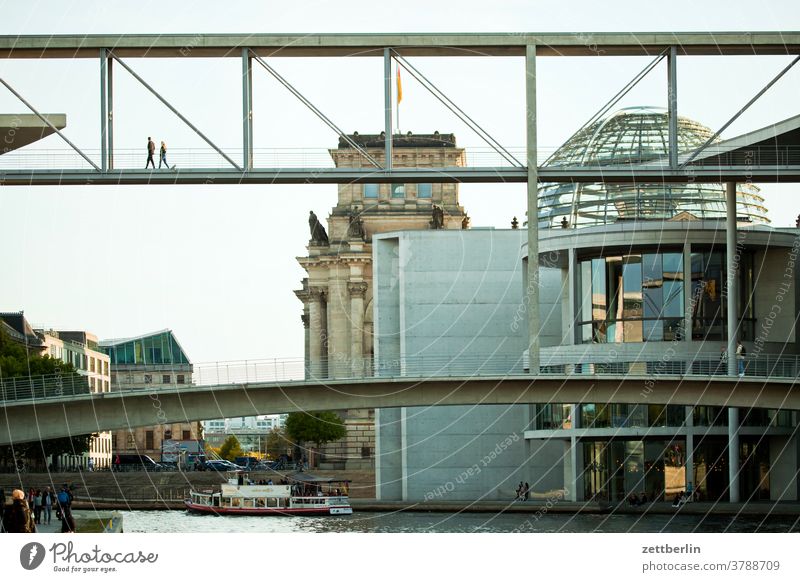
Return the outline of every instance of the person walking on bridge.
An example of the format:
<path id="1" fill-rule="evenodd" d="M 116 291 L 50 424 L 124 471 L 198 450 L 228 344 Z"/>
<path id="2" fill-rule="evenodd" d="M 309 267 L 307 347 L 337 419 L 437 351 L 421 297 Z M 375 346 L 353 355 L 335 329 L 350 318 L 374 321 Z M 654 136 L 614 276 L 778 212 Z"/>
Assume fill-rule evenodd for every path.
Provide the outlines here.
<path id="1" fill-rule="evenodd" d="M 166 156 L 167 150 L 165 142 L 161 140 L 160 150 L 160 154 L 159 169 L 161 169 L 163 163 L 167 169 L 170 169 L 169 165 L 167 162 Z"/>
<path id="2" fill-rule="evenodd" d="M 155 152 L 155 143 L 153 142 L 151 137 L 148 137 L 147 150 L 147 158 L 146 165 L 145 169 L 147 169 L 151 163 L 153 168 L 155 170 L 155 165 L 153 157 Z"/>

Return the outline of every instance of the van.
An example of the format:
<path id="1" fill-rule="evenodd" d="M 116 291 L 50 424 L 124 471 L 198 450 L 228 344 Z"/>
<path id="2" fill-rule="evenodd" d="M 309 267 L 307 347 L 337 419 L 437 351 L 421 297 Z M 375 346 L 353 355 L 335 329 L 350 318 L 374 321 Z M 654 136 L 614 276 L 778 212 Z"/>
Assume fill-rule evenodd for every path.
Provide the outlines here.
<path id="1" fill-rule="evenodd" d="M 114 454 L 112 461 L 112 470 L 117 471 L 157 471 L 161 469 L 161 465 L 157 463 L 150 457 L 146 455 L 130 454 Z"/>

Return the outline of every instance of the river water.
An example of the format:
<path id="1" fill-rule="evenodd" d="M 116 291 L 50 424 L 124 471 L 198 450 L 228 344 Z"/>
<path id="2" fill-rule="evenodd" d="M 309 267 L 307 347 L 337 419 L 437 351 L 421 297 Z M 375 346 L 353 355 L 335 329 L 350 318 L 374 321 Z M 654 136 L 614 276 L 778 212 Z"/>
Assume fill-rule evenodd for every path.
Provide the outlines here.
<path id="1" fill-rule="evenodd" d="M 219 516 L 190 514 L 184 511 L 125 511 L 124 515 L 124 532 L 152 532 L 167 533 L 200 532 L 280 533 L 303 532 L 317 533 L 332 532 L 395 533 L 435 532 L 448 533 L 473 532 L 495 533 L 512 532 L 542 533 L 627 532 L 653 533 L 658 532 L 682 533 L 687 532 L 709 533 L 730 532 L 800 532 L 800 518 L 775 516 L 765 517 L 700 516 L 684 515 L 584 514 L 520 514 L 396 512 L 390 513 L 358 512 L 350 516 L 322 517 L 262 516 Z"/>

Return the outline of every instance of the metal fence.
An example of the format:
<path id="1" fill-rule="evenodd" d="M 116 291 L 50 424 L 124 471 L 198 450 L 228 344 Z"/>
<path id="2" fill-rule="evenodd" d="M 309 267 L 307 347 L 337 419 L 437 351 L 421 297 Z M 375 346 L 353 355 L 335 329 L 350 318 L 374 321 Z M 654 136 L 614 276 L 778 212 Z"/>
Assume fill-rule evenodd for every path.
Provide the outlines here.
<path id="1" fill-rule="evenodd" d="M 111 390 L 116 393 L 157 392 L 162 390 L 187 391 L 226 385 L 275 383 L 276 387 L 297 382 L 318 383 L 338 381 L 366 383 L 396 378 L 467 378 L 521 376 L 530 374 L 526 358 L 515 356 L 440 356 L 418 356 L 372 361 L 355 361 L 344 359 L 324 360 L 307 365 L 301 357 L 265 360 L 246 360 L 197 364 L 193 365 L 192 382 L 185 384 L 167 384 L 131 385 L 120 381 L 126 375 L 120 375 Z M 720 378 L 728 375 L 727 364 L 718 357 L 699 356 L 691 358 L 670 357 L 666 354 L 656 359 L 639 357 L 634 359 L 614 357 L 588 359 L 560 356 L 542 356 L 538 376 L 596 376 L 611 375 L 634 378 L 644 378 L 665 375 L 698 378 Z M 0 398 L 4 401 L 67 399 L 90 396 L 90 390 L 85 377 L 75 374 L 0 379 Z M 800 376 L 800 356 L 759 355 L 745 358 L 744 363 L 744 377 L 781 380 L 796 379 Z"/>

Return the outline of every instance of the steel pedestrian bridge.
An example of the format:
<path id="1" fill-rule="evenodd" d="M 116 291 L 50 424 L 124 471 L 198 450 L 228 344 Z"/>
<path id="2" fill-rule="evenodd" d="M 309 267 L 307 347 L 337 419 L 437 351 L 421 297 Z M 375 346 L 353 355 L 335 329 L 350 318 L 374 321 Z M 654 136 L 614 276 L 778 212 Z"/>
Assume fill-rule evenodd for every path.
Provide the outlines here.
<path id="1" fill-rule="evenodd" d="M 421 406 L 541 404 L 552 403 L 663 404 L 800 410 L 800 389 L 795 387 L 800 369 L 800 359 L 793 357 L 777 358 L 763 357 L 748 360 L 744 378 L 728 376 L 718 359 L 640 362 L 608 361 L 577 364 L 548 361 L 538 376 L 527 373 L 518 358 L 406 358 L 372 367 L 349 377 L 303 377 L 309 372 L 302 359 L 243 361 L 195 365 L 193 384 L 129 388 L 117 383 L 108 393 L 91 393 L 82 375 L 4 379 L 0 383 L 4 406 L 0 421 L 0 445 L 148 425 L 287 412 Z"/>

